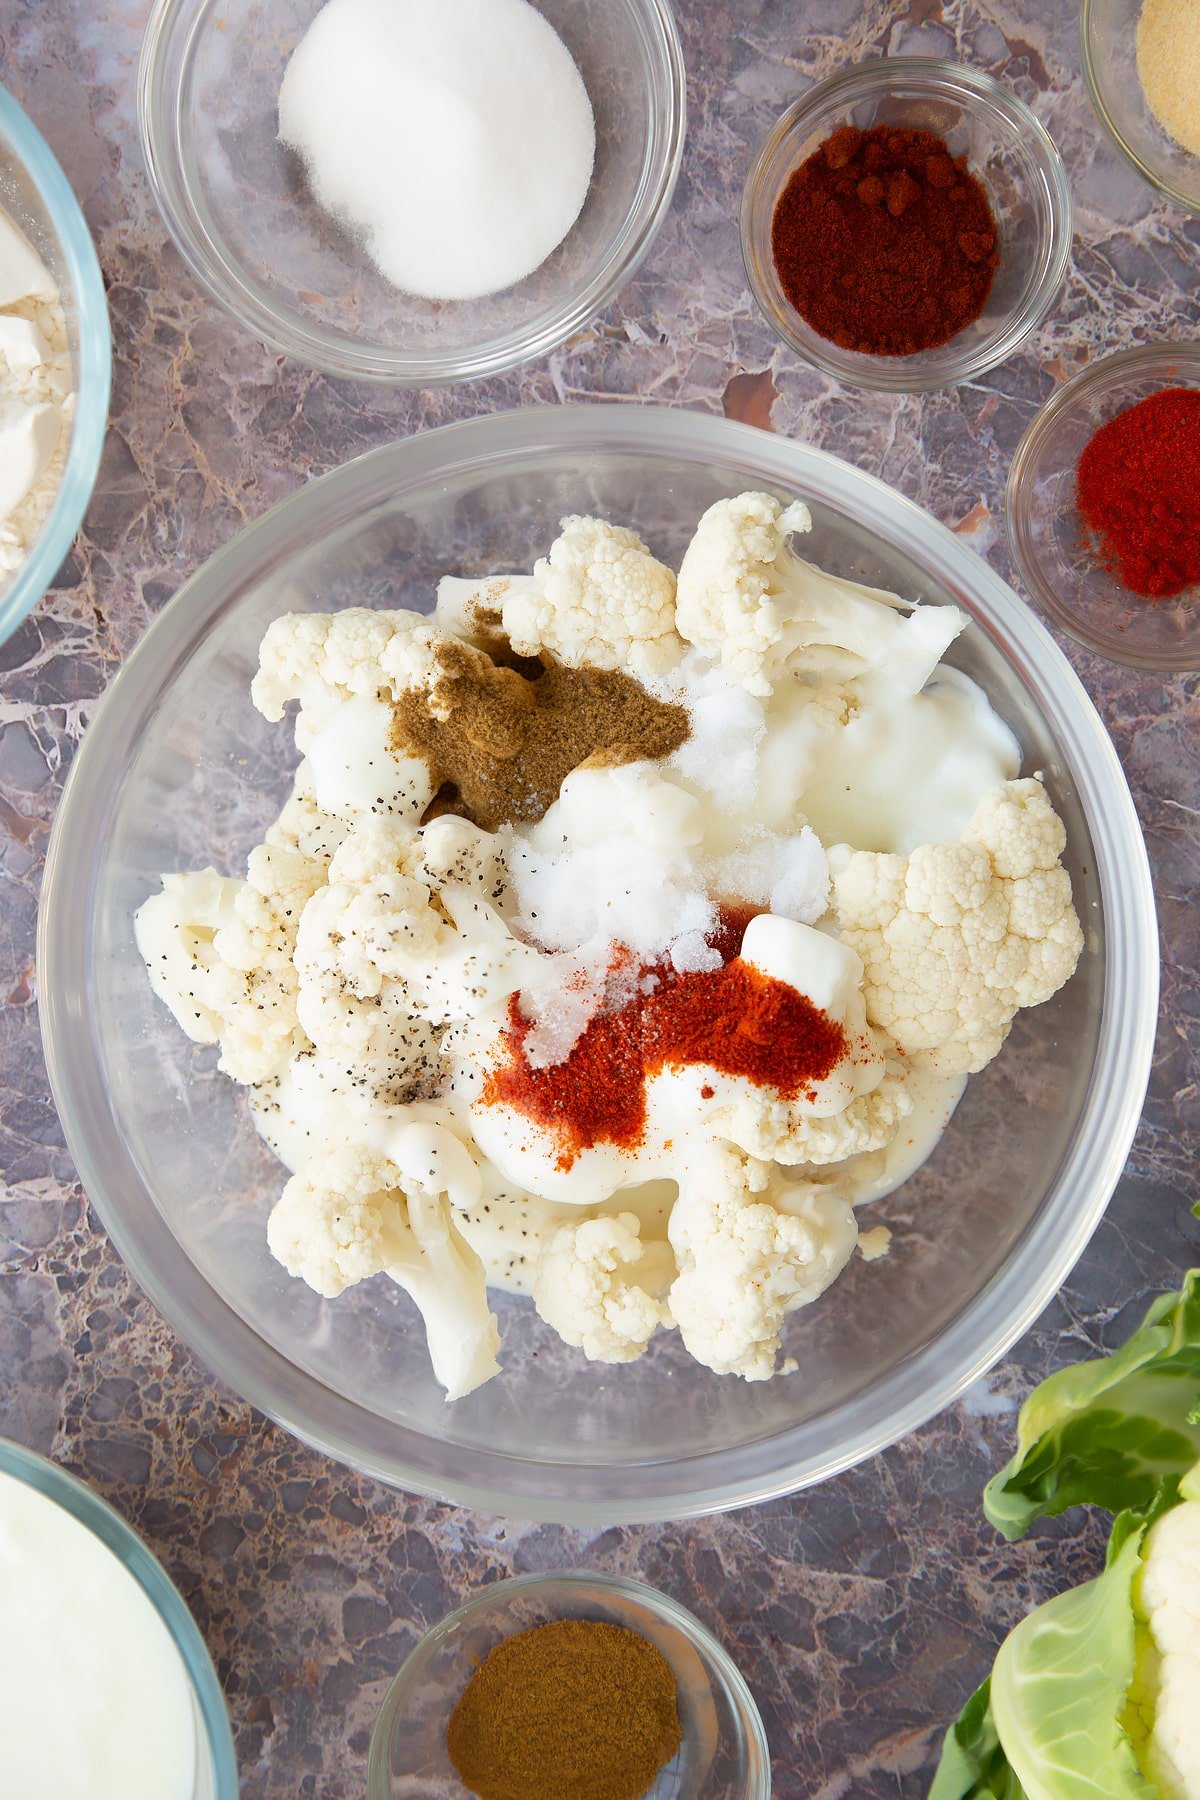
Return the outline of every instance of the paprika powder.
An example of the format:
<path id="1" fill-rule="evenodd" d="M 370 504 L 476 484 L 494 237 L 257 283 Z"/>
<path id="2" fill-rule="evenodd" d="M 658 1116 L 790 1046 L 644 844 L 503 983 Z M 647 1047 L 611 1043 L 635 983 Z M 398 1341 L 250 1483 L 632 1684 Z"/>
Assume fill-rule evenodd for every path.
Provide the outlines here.
<path id="1" fill-rule="evenodd" d="M 946 343 L 981 315 L 1000 261 L 998 228 L 983 186 L 968 170 L 965 156 L 954 157 L 944 139 L 929 131 L 887 126 L 843 127 L 836 131 L 794 171 L 776 203 L 772 227 L 772 257 L 786 299 L 819 335 L 849 351 L 903 357 Z"/>
<path id="2" fill-rule="evenodd" d="M 1098 429 L 1084 449 L 1077 468 L 1076 501 L 1082 522 L 1109 569 L 1130 592 L 1150 600 L 1168 599 L 1200 581 L 1200 389 L 1170 388 L 1157 391 L 1117 414 Z"/>
<path id="3" fill-rule="evenodd" d="M 503 1039 L 508 1058 L 486 1076 L 482 1094 L 484 1103 L 509 1105 L 554 1135 L 560 1144 L 558 1167 L 569 1170 L 580 1152 L 602 1142 L 633 1150 L 641 1142 L 647 1121 L 646 1081 L 667 1068 L 698 1064 L 775 1089 L 784 1100 L 810 1095 L 813 1084 L 827 1077 L 850 1049 L 844 1029 L 797 990 L 743 962 L 735 954 L 750 913 L 724 911 L 720 930 L 711 941 L 725 959 L 718 970 L 678 973 L 668 961 L 643 967 L 633 981 L 620 956 L 616 959 L 618 1004 L 595 1014 L 562 1063 L 533 1068 L 523 1052 L 530 1027 L 514 994 Z"/>
<path id="4" fill-rule="evenodd" d="M 633 1629 L 605 1621 L 567 1618 L 519 1632 L 495 1646 L 477 1669 L 451 1712 L 446 1735 L 447 1754 L 464 1785 L 481 1800 L 641 1800 L 681 1744 L 675 1675 L 658 1649 Z"/>

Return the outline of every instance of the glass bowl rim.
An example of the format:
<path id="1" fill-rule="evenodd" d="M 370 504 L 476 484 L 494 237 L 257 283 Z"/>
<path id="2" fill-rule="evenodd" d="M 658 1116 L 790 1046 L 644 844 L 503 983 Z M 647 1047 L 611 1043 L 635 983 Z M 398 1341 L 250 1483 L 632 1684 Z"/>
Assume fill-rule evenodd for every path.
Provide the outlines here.
<path id="1" fill-rule="evenodd" d="M 1080 616 L 1061 602 L 1053 585 L 1043 576 L 1042 563 L 1028 538 L 1030 474 L 1049 428 L 1095 389 L 1104 387 L 1113 373 L 1133 375 L 1184 363 L 1194 371 L 1194 385 L 1200 390 L 1200 344 L 1160 342 L 1135 346 L 1102 358 L 1080 370 L 1039 408 L 1019 441 L 1010 466 L 1005 495 L 1006 534 L 1017 573 L 1041 611 L 1079 643 L 1112 663 L 1143 670 L 1186 672 L 1200 668 L 1200 626 L 1192 648 L 1176 652 L 1128 649 L 1119 638 L 1089 626 Z"/>
<path id="2" fill-rule="evenodd" d="M 0 86 L 0 129 L 33 182 L 50 221 L 69 276 L 78 325 L 79 372 L 69 448 L 58 490 L 25 558 L 0 601 L 0 644 L 4 643 L 31 612 L 48 589 L 66 557 L 86 514 L 98 473 L 107 425 L 111 383 L 111 330 L 104 282 L 95 247 L 78 199 L 45 138 L 6 87 Z"/>
<path id="3" fill-rule="evenodd" d="M 238 1778 L 233 1739 L 228 1713 L 213 1661 L 194 1617 L 173 1581 L 133 1527 L 103 1498 L 80 1479 L 46 1457 L 10 1439 L 0 1438 L 0 1469 L 58 1505 L 112 1552 L 142 1590 L 169 1634 L 179 1654 L 202 1721 L 215 1781 L 214 1800 L 238 1800 Z"/>
<path id="4" fill-rule="evenodd" d="M 236 536 L 189 579 L 146 631 L 102 699 L 69 772 L 47 849 L 38 924 L 41 1027 L 51 1089 L 82 1182 L 138 1284 L 199 1357 L 251 1403 L 321 1451 L 385 1482 L 495 1514 L 565 1523 L 629 1524 L 719 1511 L 785 1494 L 856 1465 L 935 1415 L 996 1361 L 1047 1305 L 1093 1234 L 1124 1166 L 1148 1081 L 1157 1018 L 1158 938 L 1147 851 L 1120 761 L 1085 689 L 1036 613 L 972 550 L 912 501 L 838 457 L 721 417 L 654 405 L 535 406 L 483 415 L 375 449 L 297 490 Z M 362 1449 L 363 1425 L 377 1416 L 304 1374 L 242 1319 L 188 1261 L 153 1202 L 136 1230 L 126 1228 L 120 1195 L 139 1178 L 132 1162 L 112 1184 L 99 1166 L 122 1151 L 103 1096 L 102 1068 L 81 997 L 88 992 L 91 868 L 102 859 L 116 789 L 107 771 L 123 767 L 141 731 L 150 696 L 157 702 L 198 643 L 249 585 L 326 535 L 349 494 L 356 516 L 436 481 L 517 469 L 524 458 L 605 453 L 742 469 L 749 483 L 872 506 L 872 528 L 915 550 L 936 540 L 940 575 L 1020 673 L 1027 692 L 1049 721 L 1086 816 L 1102 884 L 1107 931 L 1104 997 L 1096 1059 L 1070 1146 L 1020 1248 L 942 1331 L 854 1402 L 864 1416 L 832 1443 L 815 1448 L 796 1442 L 820 1420 L 730 1449 L 706 1450 L 658 1465 L 614 1465 L 540 1462 L 474 1446 L 468 1451 L 392 1420 L 389 1450 Z M 659 1470 L 653 1494 L 628 1494 L 629 1470 Z M 768 1471 L 752 1466 L 764 1440 L 777 1448 Z"/>
<path id="5" fill-rule="evenodd" d="M 325 374 L 383 385 L 432 387 L 495 376 L 549 353 L 605 308 L 641 265 L 668 212 L 681 167 L 686 131 L 686 72 L 681 40 L 669 0 L 609 0 L 633 16 L 656 67 L 650 89 L 647 140 L 638 190 L 620 230 L 582 286 L 578 283 L 536 317 L 474 345 L 442 352 L 394 350 L 310 324 L 290 308 L 275 303 L 271 294 L 220 241 L 215 244 L 201 222 L 185 165 L 177 87 L 167 87 L 169 53 L 177 34 L 185 33 L 184 54 L 188 67 L 209 0 L 155 0 L 144 31 L 137 73 L 137 107 L 140 142 L 151 188 L 160 215 L 177 250 L 206 291 L 235 322 L 275 350 Z"/>
<path id="6" fill-rule="evenodd" d="M 984 373 L 1008 359 L 1044 320 L 1056 302 L 1070 263 L 1073 233 L 1073 202 L 1069 179 L 1057 145 L 1031 109 L 1000 80 L 972 66 L 936 57 L 871 57 L 840 70 L 818 82 L 789 105 L 766 133 L 754 156 L 743 187 L 739 218 L 739 234 L 744 274 L 758 310 L 774 334 L 801 359 L 825 375 L 863 390 L 894 393 L 931 393 Z M 766 204 L 762 189 L 768 164 L 813 115 L 824 109 L 829 101 L 852 95 L 855 89 L 876 90 L 913 77 L 927 81 L 932 91 L 983 96 L 1009 117 L 1025 139 L 1032 144 L 1044 172 L 1050 204 L 1051 226 L 1046 268 L 1026 303 L 993 337 L 947 358 L 939 368 L 921 374 L 914 357 L 876 358 L 881 367 L 835 345 L 827 352 L 814 331 L 811 342 L 794 331 L 765 297 L 752 244 L 755 220 Z"/>
<path id="7" fill-rule="evenodd" d="M 660 1621 L 670 1626 L 706 1657 L 733 1702 L 760 1762 L 754 1786 L 747 1793 L 746 1800 L 771 1800 L 770 1750 L 759 1708 L 740 1668 L 717 1638 L 692 1612 L 669 1595 L 633 1577 L 583 1569 L 557 1569 L 510 1576 L 481 1588 L 428 1629 L 412 1648 L 389 1683 L 372 1729 L 368 1758 L 366 1800 L 389 1800 L 390 1792 L 384 1761 L 388 1741 L 407 1689 L 431 1653 L 479 1613 L 485 1611 L 503 1597 L 504 1604 L 519 1595 L 535 1597 L 538 1591 L 565 1588 L 600 1588 L 644 1607 Z"/>
<path id="8" fill-rule="evenodd" d="M 1190 197 L 1144 161 L 1127 141 L 1117 126 L 1104 96 L 1105 86 L 1100 77 L 1098 60 L 1093 54 L 1091 26 L 1095 9 L 1095 0 L 1080 0 L 1078 29 L 1079 33 L 1081 67 L 1091 108 L 1109 139 L 1142 179 L 1157 193 L 1194 217 L 1200 217 L 1200 192 Z"/>

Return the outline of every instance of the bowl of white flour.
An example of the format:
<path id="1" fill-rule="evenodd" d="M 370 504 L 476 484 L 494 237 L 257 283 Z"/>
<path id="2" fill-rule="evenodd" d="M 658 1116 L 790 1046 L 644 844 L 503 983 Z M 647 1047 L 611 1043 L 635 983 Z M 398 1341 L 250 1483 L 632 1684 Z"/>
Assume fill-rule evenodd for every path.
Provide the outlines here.
<path id="1" fill-rule="evenodd" d="M 10 94 L 0 87 L 0 643 L 14 632 L 54 581 L 76 535 L 95 484 L 107 417 L 110 385 L 110 330 L 102 276 L 86 222 L 70 184 L 43 138 Z"/>

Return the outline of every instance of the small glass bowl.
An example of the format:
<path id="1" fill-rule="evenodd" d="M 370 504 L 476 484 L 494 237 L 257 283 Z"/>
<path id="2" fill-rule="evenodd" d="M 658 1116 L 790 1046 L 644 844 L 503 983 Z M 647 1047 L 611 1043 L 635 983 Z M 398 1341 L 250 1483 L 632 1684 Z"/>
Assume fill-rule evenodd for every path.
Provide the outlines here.
<path id="1" fill-rule="evenodd" d="M 188 263 L 216 300 L 255 336 L 327 374 L 399 385 L 429 386 L 489 376 L 549 352 L 604 308 L 640 264 L 667 210 L 679 171 L 685 130 L 685 70 L 677 29 L 668 0 L 538 0 L 538 7 L 570 48 L 589 91 L 598 128 L 595 170 L 583 211 L 564 240 L 539 269 L 511 288 L 475 301 L 430 301 L 399 292 L 313 199 L 298 159 L 277 138 L 277 97 L 287 62 L 323 0 L 156 0 L 144 38 L 138 78 L 139 123 L 151 185 L 168 230 Z"/>
<path id="2" fill-rule="evenodd" d="M 1081 0 L 1079 19 L 1081 61 L 1092 109 L 1114 144 L 1153 189 L 1192 214 L 1200 217 L 1200 158 L 1180 146 L 1159 123 L 1146 99 L 1137 70 L 1136 32 L 1143 0 Z"/>
<path id="3" fill-rule="evenodd" d="M 799 356 L 848 385 L 891 392 L 924 392 L 963 382 L 1004 361 L 1039 324 L 1055 303 L 1069 264 L 1073 209 L 1067 176 L 1054 142 L 1031 112 L 993 78 L 964 66 L 932 59 L 892 58 L 868 61 L 830 77 L 793 104 L 776 123 L 762 145 L 746 180 L 741 207 L 741 249 L 751 291 L 771 327 Z M 967 154 L 971 171 L 985 187 L 1000 230 L 1001 261 L 983 314 L 946 344 L 908 356 L 882 356 L 846 350 L 818 334 L 787 300 L 775 269 L 771 241 L 774 206 L 795 169 L 837 129 L 849 124 L 863 129 L 882 124 L 931 131 L 945 138 L 953 155 Z"/>
<path id="4" fill-rule="evenodd" d="M 1092 650 L 1112 661 L 1143 669 L 1186 670 L 1200 668 L 1200 587 L 1172 599 L 1151 601 L 1130 593 L 1105 567 L 1098 552 L 1086 542 L 1076 508 L 1075 479 L 1080 454 L 1097 429 L 1116 414 L 1164 387 L 1200 388 L 1200 345 L 1156 344 L 1118 353 L 1083 370 L 1040 410 L 1022 438 L 1010 468 L 1006 498 L 1007 528 L 1012 554 L 1023 583 L 1050 620 Z"/>
<path id="5" fill-rule="evenodd" d="M 634 1629 L 656 1646 L 675 1672 L 682 1739 L 680 1751 L 660 1773 L 646 1800 L 771 1800 L 770 1754 L 759 1713 L 747 1684 L 721 1645 L 689 1612 L 668 1597 L 634 1580 L 585 1572 L 559 1572 L 516 1577 L 485 1588 L 432 1629 L 403 1664 L 387 1692 L 370 1741 L 366 1800 L 467 1800 L 470 1793 L 456 1776 L 445 1749 L 445 1729 L 450 1713 L 478 1665 L 496 1644 L 520 1631 L 560 1619 L 600 1619 Z"/>
<path id="6" fill-rule="evenodd" d="M 12 96 L 0 86 L 0 205 L 31 243 L 58 285 L 64 313 L 76 395 L 71 439 L 59 488 L 23 563 L 6 584 L 0 581 L 0 645 L 20 625 L 55 579 L 82 521 L 97 478 L 108 415 L 111 369 L 111 333 L 103 280 L 89 230 L 72 188 L 45 140 Z"/>
<path id="7" fill-rule="evenodd" d="M 97 1494 L 57 1465 L 16 1443 L 0 1438 L 0 1474 L 10 1475 L 60 1506 L 111 1551 L 148 1597 L 177 1649 L 190 1685 L 195 1721 L 196 1767 L 191 1800 L 238 1800 L 238 1779 L 233 1741 L 221 1688 L 202 1636 L 184 1600 L 152 1554 L 128 1524 Z"/>

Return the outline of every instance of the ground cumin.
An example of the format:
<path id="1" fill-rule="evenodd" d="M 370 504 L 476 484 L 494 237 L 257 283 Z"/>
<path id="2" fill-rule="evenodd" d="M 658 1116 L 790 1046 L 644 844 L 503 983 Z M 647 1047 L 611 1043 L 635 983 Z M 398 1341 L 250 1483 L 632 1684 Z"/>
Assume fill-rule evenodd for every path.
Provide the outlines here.
<path id="1" fill-rule="evenodd" d="M 606 1621 L 560 1620 L 516 1634 L 497 1645 L 477 1669 L 451 1713 L 446 1738 L 448 1755 L 463 1784 L 481 1800 L 641 1800 L 681 1744 L 675 1677 L 661 1653 L 637 1632 Z"/>
<path id="2" fill-rule="evenodd" d="M 537 675 L 500 665 L 493 655 L 460 640 L 448 639 L 436 653 L 441 673 L 432 690 L 403 693 L 393 707 L 392 748 L 420 756 L 428 764 L 439 797 L 432 811 L 458 812 L 489 832 L 506 823 L 539 820 L 557 797 L 565 776 L 587 761 L 617 764 L 669 756 L 689 735 L 687 709 L 655 699 L 637 681 L 620 671 L 568 668 L 548 660 Z"/>

